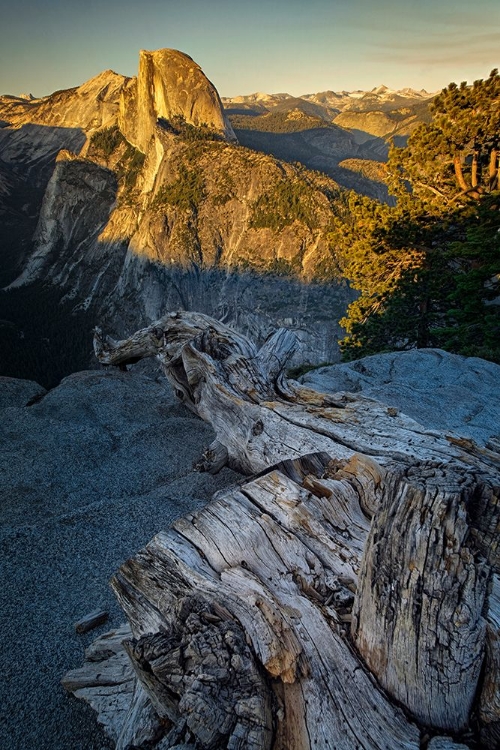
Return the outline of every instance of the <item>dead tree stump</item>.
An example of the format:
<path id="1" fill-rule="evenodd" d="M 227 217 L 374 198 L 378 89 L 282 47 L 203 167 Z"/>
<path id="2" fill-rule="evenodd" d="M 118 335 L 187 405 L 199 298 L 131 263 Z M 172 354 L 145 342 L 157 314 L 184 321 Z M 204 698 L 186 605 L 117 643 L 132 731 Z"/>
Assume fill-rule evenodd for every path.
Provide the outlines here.
<path id="1" fill-rule="evenodd" d="M 283 373 L 295 344 L 291 333 L 280 330 L 258 351 L 249 340 L 218 322 L 196 313 L 175 313 L 119 343 L 96 334 L 95 349 L 101 363 L 119 366 L 155 354 L 180 398 L 213 426 L 217 437 L 199 465 L 215 472 L 225 463 L 255 477 L 162 532 L 118 571 L 112 584 L 131 625 L 133 638 L 125 643 L 133 668 L 159 719 L 167 725 L 163 748 L 185 741 L 199 748 L 270 748 L 274 750 L 420 748 L 420 725 L 457 734 L 469 727 L 472 704 L 478 700 L 487 746 L 494 747 L 499 714 L 495 687 L 499 682 L 497 601 L 490 591 L 498 566 L 500 456 L 469 441 L 428 431 L 406 416 L 371 399 L 346 393 L 327 396 L 287 381 Z"/>

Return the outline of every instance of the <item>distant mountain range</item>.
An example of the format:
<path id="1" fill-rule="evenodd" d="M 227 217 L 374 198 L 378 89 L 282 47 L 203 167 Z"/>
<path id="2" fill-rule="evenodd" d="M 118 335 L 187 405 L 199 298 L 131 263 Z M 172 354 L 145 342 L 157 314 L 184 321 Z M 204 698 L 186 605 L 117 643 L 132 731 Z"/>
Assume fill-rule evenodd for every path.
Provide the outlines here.
<path id="1" fill-rule="evenodd" d="M 407 138 L 420 123 L 431 121 L 429 106 L 435 95 L 424 90 L 416 91 L 410 88 L 394 91 L 383 85 L 368 91 L 327 91 L 295 97 L 286 93 L 270 94 L 259 92 L 245 96 L 221 99 L 240 143 L 255 150 L 270 154 L 286 161 L 299 161 L 308 167 L 325 173 L 342 185 L 380 200 L 389 200 L 380 165 L 386 160 L 390 141 L 400 146 L 406 143 Z M 378 166 L 366 162 L 377 162 Z"/>
<path id="2" fill-rule="evenodd" d="M 261 114 L 287 102 L 310 101 L 319 106 L 329 120 L 331 111 L 334 116 L 346 110 L 367 111 L 374 109 L 395 109 L 402 106 L 406 106 L 410 102 L 420 102 L 430 100 L 436 95 L 423 89 L 419 91 L 409 88 L 394 90 L 382 85 L 369 91 L 358 90 L 337 92 L 330 90 L 295 97 L 286 93 L 270 94 L 259 92 L 248 95 L 232 97 L 222 97 L 222 102 L 226 110 L 231 112 L 236 109 L 240 109 L 250 113 Z"/>

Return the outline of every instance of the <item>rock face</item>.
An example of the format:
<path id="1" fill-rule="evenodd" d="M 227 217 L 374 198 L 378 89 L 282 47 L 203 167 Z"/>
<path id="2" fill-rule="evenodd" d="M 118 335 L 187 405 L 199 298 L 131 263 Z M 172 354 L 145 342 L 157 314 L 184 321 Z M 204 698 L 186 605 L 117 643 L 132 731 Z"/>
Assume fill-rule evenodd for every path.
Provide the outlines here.
<path id="1" fill-rule="evenodd" d="M 121 92 L 130 79 L 107 69 L 78 87 L 58 91 L 49 96 L 38 99 L 27 100 L 22 97 L 0 97 L 0 118 L 14 128 L 30 123 L 47 127 L 78 128 L 85 131 L 108 126 L 116 122 Z"/>
<path id="2" fill-rule="evenodd" d="M 359 392 L 395 407 L 430 429 L 445 430 L 465 436 L 483 444 L 500 434 L 500 365 L 480 359 L 464 357 L 436 349 L 415 350 L 375 355 L 352 362 L 318 369 L 308 373 L 300 379 L 303 383 L 322 392 L 331 393 L 342 391 Z"/>
<path id="3" fill-rule="evenodd" d="M 297 330 L 302 346 L 293 364 L 338 361 L 339 321 L 353 295 L 344 283 L 310 283 L 306 281 L 329 256 L 326 228 L 332 210 L 322 190 L 308 188 L 312 226 L 298 219 L 279 227 L 267 226 L 269 216 L 258 226 L 259 209 L 254 207 L 264 199 L 272 202 L 285 178 L 296 192 L 304 189 L 304 183 L 294 167 L 277 163 L 268 157 L 241 150 L 223 142 L 207 141 L 201 150 L 194 149 L 174 135 L 157 130 L 143 170 L 132 189 L 116 177 L 126 142 L 106 161 L 90 148 L 85 159 L 62 152 L 46 191 L 34 240 L 34 249 L 24 271 L 11 285 L 12 289 L 44 278 L 81 306 L 95 310 L 96 319 L 105 319 L 117 336 L 147 324 L 171 310 L 196 310 L 221 318 L 261 342 L 277 327 L 285 325 Z M 199 194 L 194 193 L 193 178 L 199 181 Z M 297 271 L 295 279 L 285 278 L 292 269 Z M 158 163 L 155 159 L 158 149 L 162 156 Z"/>
<path id="4" fill-rule="evenodd" d="M 0 243 L 2 247 L 2 272 L 0 276 L 0 286 L 8 285 L 19 273 L 26 256 L 32 249 L 31 242 L 47 184 L 54 170 L 57 155 L 61 149 L 79 153 L 85 143 L 87 133 L 94 129 L 111 125 L 117 121 L 121 88 L 130 80 L 111 71 L 105 71 L 77 88 L 57 92 L 41 99 L 28 99 L 21 97 L 0 96 Z"/>
<path id="5" fill-rule="evenodd" d="M 40 399 L 45 395 L 46 390 L 36 382 L 27 380 L 5 377 L 0 377 L 0 409 L 11 407 L 23 407 Z"/>
<path id="6" fill-rule="evenodd" d="M 96 284 L 100 275 L 105 274 L 110 260 L 100 250 L 95 241 L 106 222 L 115 199 L 116 183 L 114 173 L 92 162 L 77 158 L 69 152 L 61 151 L 58 156 L 55 169 L 45 192 L 40 217 L 34 239 L 35 250 L 22 274 L 12 283 L 11 288 L 28 283 L 48 273 L 55 284 L 66 286 L 70 278 L 72 287 L 66 291 L 74 296 L 78 295 L 78 280 L 89 276 Z M 74 251 L 86 244 L 90 251 L 79 257 L 77 279 L 72 273 L 77 259 Z M 93 267 L 94 255 L 91 248 L 98 252 L 97 265 L 100 269 Z"/>
<path id="7" fill-rule="evenodd" d="M 206 77 L 201 69 L 187 54 L 171 49 L 152 51 L 140 51 L 138 78 L 131 81 L 123 91 L 120 102 L 119 126 L 124 136 L 145 154 L 159 118 L 169 121 L 181 117 L 187 123 L 197 127 L 204 125 L 231 141 L 236 139 L 232 128 L 225 116 L 217 90 Z"/>
<path id="8" fill-rule="evenodd" d="M 331 179 L 235 145 L 233 130 L 225 116 L 217 91 L 190 57 L 174 50 L 141 51 L 138 78 L 129 79 L 108 70 L 79 87 L 34 101 L 10 97 L 0 98 L 0 116 L 8 124 L 0 130 L 0 196 L 6 208 L 0 228 L 1 251 L 7 256 L 1 281 L 11 291 L 7 304 L 20 305 L 27 286 L 50 282 L 55 304 L 63 297 L 121 336 L 129 330 L 142 327 L 171 310 L 198 310 L 237 326 L 261 343 L 275 328 L 285 324 L 297 330 L 302 346 L 293 364 L 339 361 L 337 340 L 342 334 L 338 322 L 354 295 L 341 280 L 331 238 L 339 187 Z M 28 374 L 15 369 L 2 371 L 8 375 Z M 19 222 L 27 205 L 29 216 Z M 11 322 L 8 311 L 1 316 Z"/>

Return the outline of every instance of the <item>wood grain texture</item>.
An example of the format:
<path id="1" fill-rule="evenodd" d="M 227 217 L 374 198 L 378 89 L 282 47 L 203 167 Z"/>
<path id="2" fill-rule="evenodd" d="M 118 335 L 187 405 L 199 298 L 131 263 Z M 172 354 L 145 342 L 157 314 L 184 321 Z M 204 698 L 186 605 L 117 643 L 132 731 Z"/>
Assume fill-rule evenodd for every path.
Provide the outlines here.
<path id="1" fill-rule="evenodd" d="M 218 617 L 231 624 L 238 623 L 246 635 L 257 664 L 264 669 L 274 697 L 267 702 L 267 711 L 278 704 L 272 748 L 295 749 L 316 748 L 418 748 L 419 732 L 383 694 L 350 646 L 345 620 L 352 606 L 354 580 L 359 563 L 362 538 L 368 532 L 366 520 L 358 519 L 358 531 L 351 546 L 346 527 L 348 519 L 359 516 L 359 502 L 351 487 L 333 487 L 338 502 L 324 495 L 318 498 L 275 471 L 215 499 L 209 506 L 176 522 L 172 530 L 158 534 L 143 551 L 127 562 L 114 577 L 113 586 L 141 642 L 152 637 L 143 632 L 157 627 L 157 614 L 146 624 L 142 612 L 163 613 L 162 632 L 169 634 L 187 620 L 182 612 L 191 607 L 192 598 L 202 597 L 210 617 L 206 618 L 205 631 L 209 633 Z M 177 693 L 178 709 L 186 704 L 179 676 L 169 661 L 169 668 L 161 673 L 160 685 L 148 685 L 163 706 L 167 704 L 163 692 Z M 326 531 L 336 526 L 337 541 L 330 541 Z M 192 723 L 191 731 L 202 744 L 201 730 Z M 230 735 L 220 747 L 232 747 Z M 150 675 L 156 671 L 149 661 L 146 670 Z M 263 713 L 261 708 L 254 713 L 254 722 Z M 168 715 L 174 722 L 179 719 L 172 710 Z M 335 548 L 345 560 L 338 562 Z M 275 509 L 273 499 L 280 498 Z M 324 528 L 318 541 L 318 529 Z M 193 664 L 186 671 L 194 673 Z M 324 483 L 333 486 L 336 480 Z"/>
<path id="2" fill-rule="evenodd" d="M 479 701 L 480 720 L 482 725 L 481 738 L 484 745 L 489 748 L 500 748 L 500 578 L 495 574 L 492 581 L 487 617 L 486 634 L 486 644 L 483 681 Z"/>
<path id="3" fill-rule="evenodd" d="M 216 437 L 199 464 L 201 469 L 216 471 L 225 463 L 253 476 L 241 486 L 215 498 L 208 506 L 175 522 L 121 567 L 111 582 L 131 626 L 133 637 L 125 644 L 132 666 L 156 713 L 169 729 L 162 742 L 193 744 L 200 748 L 269 748 L 273 750 L 421 748 L 419 724 L 456 735 L 469 727 L 471 708 L 478 701 L 484 747 L 497 747 L 499 669 L 497 603 L 500 459 L 494 444 L 479 449 L 472 441 L 427 430 L 396 410 L 353 393 L 321 394 L 286 380 L 282 371 L 296 344 L 291 333 L 280 329 L 259 351 L 249 340 L 220 323 L 198 313 L 173 313 L 120 343 L 96 333 L 95 350 L 101 362 L 118 366 L 155 354 L 182 401 L 213 426 Z"/>
<path id="4" fill-rule="evenodd" d="M 472 477 L 463 482 L 465 476 L 437 466 L 424 483 L 419 475 L 400 470 L 386 471 L 385 495 L 374 518 L 364 553 L 354 612 L 352 632 L 357 647 L 368 665 L 388 692 L 402 702 L 424 724 L 454 731 L 466 729 L 477 688 L 484 652 L 486 621 L 483 614 L 486 605 L 491 567 L 480 552 L 471 533 L 469 506 L 474 502 L 475 484 Z"/>

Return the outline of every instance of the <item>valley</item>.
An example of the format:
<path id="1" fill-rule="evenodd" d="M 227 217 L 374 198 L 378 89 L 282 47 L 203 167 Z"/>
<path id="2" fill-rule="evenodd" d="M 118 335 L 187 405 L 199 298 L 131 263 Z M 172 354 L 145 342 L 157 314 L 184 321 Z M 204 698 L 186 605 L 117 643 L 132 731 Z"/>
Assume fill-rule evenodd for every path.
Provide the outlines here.
<path id="1" fill-rule="evenodd" d="M 490 158 L 490 182 L 477 195 L 485 209 L 475 213 L 472 187 L 461 203 L 442 192 L 443 180 L 453 181 L 453 164 L 478 184 L 478 171 L 462 146 L 433 162 L 432 148 L 451 141 L 435 135 L 433 94 L 409 89 L 394 92 L 382 86 L 367 92 L 325 92 L 301 96 L 258 94 L 221 100 L 215 87 L 190 57 L 175 50 L 141 51 L 137 77 L 125 77 L 108 69 L 80 86 L 40 98 L 0 96 L 0 235 L 1 245 L 0 342 L 4 355 L 0 375 L 32 377 L 50 388 L 74 367 L 94 366 L 89 343 L 93 327 L 101 322 L 118 338 L 176 309 L 201 311 L 250 334 L 260 345 L 277 326 L 291 327 L 302 342 L 291 366 L 339 362 L 341 355 L 353 357 L 393 348 L 438 345 L 457 352 L 496 358 L 495 333 L 497 328 L 495 216 L 491 214 L 496 186 L 494 134 L 487 143 L 482 160 Z M 472 216 L 479 217 L 492 253 L 477 269 L 470 260 L 448 260 L 469 237 Z M 480 336 L 471 336 L 470 311 L 459 289 L 470 282 L 485 322 Z M 410 144 L 423 137 L 421 151 L 406 178 L 404 158 L 412 159 Z M 400 300 L 396 292 L 414 273 L 418 283 Z M 64 366 L 58 354 L 69 330 L 74 332 Z M 436 280 L 429 302 L 427 272 Z M 444 165 L 433 185 L 432 164 Z M 440 256 L 432 253 L 435 245 L 447 248 Z M 495 87 L 497 79 L 492 77 L 483 85 Z"/>
<path id="2" fill-rule="evenodd" d="M 384 180 L 382 166 L 387 160 L 390 143 L 401 146 L 420 123 L 431 121 L 429 107 L 434 95 L 424 91 L 417 92 L 410 89 L 392 91 L 383 85 L 369 92 L 358 91 L 337 93 L 332 91 L 305 95 L 299 98 L 284 94 L 273 96 L 262 94 L 223 99 L 223 103 L 240 143 L 258 151 L 270 154 L 286 161 L 298 161 L 310 168 L 326 174 L 343 186 L 378 200 L 393 203 Z"/>

